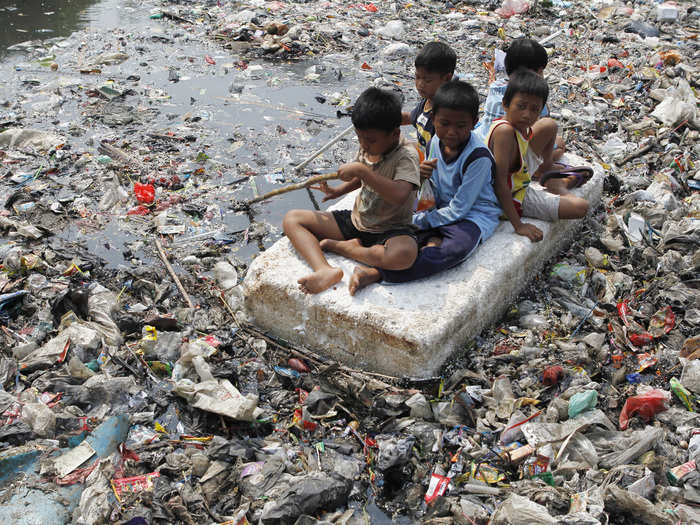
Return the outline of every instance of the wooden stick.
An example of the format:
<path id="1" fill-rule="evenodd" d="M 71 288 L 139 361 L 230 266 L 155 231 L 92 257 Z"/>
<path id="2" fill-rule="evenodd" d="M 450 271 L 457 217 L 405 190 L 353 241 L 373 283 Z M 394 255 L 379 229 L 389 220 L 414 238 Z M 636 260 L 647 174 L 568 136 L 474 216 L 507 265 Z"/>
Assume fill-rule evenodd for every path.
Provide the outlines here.
<path id="1" fill-rule="evenodd" d="M 633 152 L 625 157 L 620 161 L 616 164 L 620 167 L 624 165 L 630 161 L 638 157 L 647 153 L 656 146 L 656 141 L 652 140 L 649 144 Z"/>
<path id="2" fill-rule="evenodd" d="M 277 189 L 260 196 L 254 198 L 247 202 L 250 204 L 258 202 L 278 195 L 305 188 L 315 183 L 339 178 L 337 172 L 313 176 L 305 181 Z"/>
<path id="3" fill-rule="evenodd" d="M 354 130 L 354 126 L 350 126 L 314 153 L 308 158 L 294 168 L 296 172 L 299 172 L 305 168 L 309 163 L 328 149 L 343 138 L 347 134 Z"/>
<path id="4" fill-rule="evenodd" d="M 190 308 L 195 308 L 188 294 L 179 279 L 175 273 L 166 256 L 161 243 L 159 239 L 156 236 L 155 241 L 156 247 L 159 253 L 159 255 L 171 277 L 172 277 L 176 285 Z"/>
<path id="5" fill-rule="evenodd" d="M 560 29 L 547 37 L 541 40 L 539 43 L 544 46 L 544 45 L 560 35 L 561 34 L 565 31 Z M 537 8 L 537 4 L 535 1 L 535 5 L 534 8 L 536 9 Z"/>

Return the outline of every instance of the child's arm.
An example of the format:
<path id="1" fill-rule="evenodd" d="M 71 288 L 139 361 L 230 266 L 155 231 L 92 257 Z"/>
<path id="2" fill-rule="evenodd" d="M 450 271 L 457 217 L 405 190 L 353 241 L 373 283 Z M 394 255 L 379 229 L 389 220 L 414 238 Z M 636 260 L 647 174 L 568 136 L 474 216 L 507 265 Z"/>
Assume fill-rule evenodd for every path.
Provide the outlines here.
<path id="1" fill-rule="evenodd" d="M 415 214 L 413 220 L 414 224 L 423 229 L 434 228 L 456 222 L 465 219 L 484 186 L 491 183 L 492 160 L 488 156 L 474 160 L 470 163 L 462 177 L 461 183 L 455 194 L 446 206 Z M 426 161 L 421 166 L 425 164 L 432 161 Z"/>
<path id="2" fill-rule="evenodd" d="M 385 200 L 393 204 L 400 205 L 408 199 L 411 193 L 415 188 L 414 184 L 404 180 L 392 180 L 377 174 L 371 169 L 365 165 L 359 162 L 355 162 L 343 165 L 338 170 L 338 174 L 343 181 L 350 181 L 357 179 L 368 185 L 375 191 Z"/>
<path id="3" fill-rule="evenodd" d="M 542 231 L 532 224 L 522 222 L 512 200 L 512 193 L 507 181 L 510 174 L 510 168 L 512 161 L 518 153 L 518 147 L 516 139 L 511 126 L 499 126 L 493 131 L 490 145 L 496 164 L 496 178 L 494 187 L 497 198 L 506 216 L 513 226 L 516 233 L 527 237 L 533 242 L 540 241 L 543 236 Z"/>
<path id="4" fill-rule="evenodd" d="M 357 189 L 361 186 L 361 180 L 355 178 L 336 187 L 330 187 L 326 181 L 324 181 L 315 186 L 310 186 L 311 189 L 315 189 L 324 193 L 325 195 L 322 202 L 337 198 Z"/>

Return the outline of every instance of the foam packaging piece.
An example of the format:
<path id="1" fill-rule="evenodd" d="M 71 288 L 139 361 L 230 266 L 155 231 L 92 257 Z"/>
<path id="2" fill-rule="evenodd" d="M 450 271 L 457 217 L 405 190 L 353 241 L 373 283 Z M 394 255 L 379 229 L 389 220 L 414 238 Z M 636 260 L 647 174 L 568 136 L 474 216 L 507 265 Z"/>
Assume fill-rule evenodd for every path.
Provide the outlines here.
<path id="1" fill-rule="evenodd" d="M 317 295 L 306 295 L 298 289 L 297 279 L 312 272 L 310 267 L 298 256 L 285 236 L 253 261 L 243 284 L 246 312 L 252 322 L 264 331 L 351 366 L 394 376 L 429 377 L 436 374 L 443 363 L 470 340 L 498 319 L 544 264 L 570 242 L 582 221 L 562 221 L 550 223 L 528 219 L 544 232 L 544 240 L 536 244 L 515 234 L 509 222 L 502 221 L 495 233 L 467 261 L 452 269 L 426 279 L 397 285 L 373 284 L 350 297 L 347 286 L 356 262 L 328 253 L 329 264 L 342 268 L 345 277 L 336 286 Z M 597 207 L 601 197 L 604 176 L 602 167 L 595 165 L 592 180 L 574 192 L 588 199 L 592 208 Z M 343 198 L 332 209 L 351 208 L 355 197 L 351 194 Z M 564 160 L 571 165 L 583 165 L 584 160 L 568 154 Z"/>

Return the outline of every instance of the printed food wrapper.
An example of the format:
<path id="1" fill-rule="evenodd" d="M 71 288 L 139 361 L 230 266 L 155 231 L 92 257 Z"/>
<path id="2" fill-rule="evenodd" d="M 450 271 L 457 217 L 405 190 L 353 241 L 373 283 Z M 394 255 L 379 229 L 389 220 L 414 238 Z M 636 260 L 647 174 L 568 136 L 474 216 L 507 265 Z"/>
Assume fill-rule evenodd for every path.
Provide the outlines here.
<path id="1" fill-rule="evenodd" d="M 125 493 L 135 493 L 153 489 L 153 479 L 161 476 L 157 471 L 143 475 L 116 479 L 111 480 L 111 484 L 116 497 L 121 503 L 122 497 Z"/>

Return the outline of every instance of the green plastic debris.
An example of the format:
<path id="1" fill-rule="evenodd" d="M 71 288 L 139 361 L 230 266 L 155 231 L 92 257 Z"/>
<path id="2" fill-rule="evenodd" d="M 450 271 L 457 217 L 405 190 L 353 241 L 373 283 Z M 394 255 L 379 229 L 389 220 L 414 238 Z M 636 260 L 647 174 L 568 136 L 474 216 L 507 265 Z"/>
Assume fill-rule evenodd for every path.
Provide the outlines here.
<path id="1" fill-rule="evenodd" d="M 670 381 L 670 388 L 689 411 L 694 412 L 693 403 L 693 394 L 686 389 L 677 378 L 673 377 Z"/>
<path id="2" fill-rule="evenodd" d="M 553 487 L 555 486 L 555 481 L 552 472 L 545 472 L 543 473 L 537 474 L 531 477 L 534 478 L 538 478 L 543 480 L 544 482 Z"/>
<path id="3" fill-rule="evenodd" d="M 569 418 L 574 418 L 579 414 L 596 406 L 597 402 L 597 392 L 594 390 L 589 390 L 572 395 L 569 401 L 568 410 Z"/>

